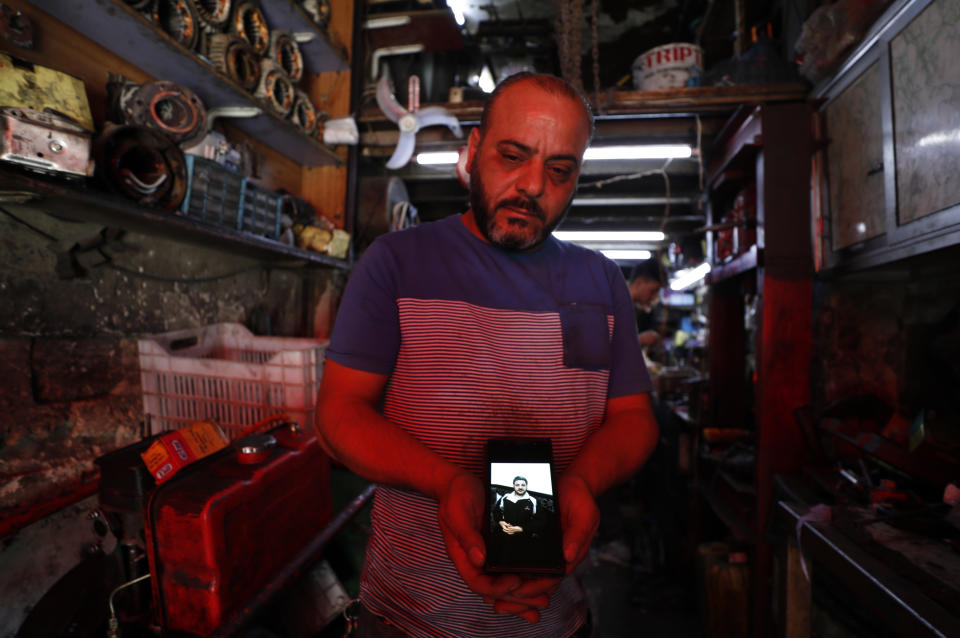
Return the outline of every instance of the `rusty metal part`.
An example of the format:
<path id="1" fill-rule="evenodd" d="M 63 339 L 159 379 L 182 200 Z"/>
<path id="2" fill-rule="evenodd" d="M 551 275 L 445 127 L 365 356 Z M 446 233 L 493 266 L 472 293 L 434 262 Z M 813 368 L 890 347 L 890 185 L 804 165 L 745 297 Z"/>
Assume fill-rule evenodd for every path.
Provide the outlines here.
<path id="1" fill-rule="evenodd" d="M 294 102 L 291 110 L 290 117 L 291 121 L 300 128 L 307 134 L 312 134 L 315 130 L 318 118 L 316 109 L 309 97 L 303 90 L 296 90 Z"/>
<path id="2" fill-rule="evenodd" d="M 323 29 L 326 29 L 329 23 L 331 10 L 330 5 L 328 0 L 297 0 L 306 13 L 312 18 L 315 23 Z"/>
<path id="3" fill-rule="evenodd" d="M 30 19 L 19 10 L 0 3 L 0 32 L 6 40 L 17 46 L 25 48 L 33 48 L 35 33 L 33 25 Z"/>
<path id="4" fill-rule="evenodd" d="M 149 11 L 150 8 L 154 1 L 155 0 L 124 0 L 126 4 L 132 8 L 137 11 Z"/>
<path id="5" fill-rule="evenodd" d="M 208 40 L 207 56 L 216 68 L 227 75 L 240 85 L 243 89 L 252 94 L 256 89 L 259 83 L 261 68 L 260 58 L 246 40 L 234 34 L 221 33 L 210 36 Z"/>
<path id="6" fill-rule="evenodd" d="M 94 153 L 97 163 L 97 173 L 105 183 L 144 206 L 154 206 L 169 210 L 176 210 L 185 195 L 187 185 L 187 176 L 185 159 L 179 147 L 165 136 L 152 129 L 143 127 L 108 124 L 94 144 Z"/>
<path id="7" fill-rule="evenodd" d="M 198 96 L 184 86 L 168 81 L 159 81 L 140 85 L 121 79 L 112 78 L 108 84 L 108 97 L 110 105 L 111 119 L 117 123 L 153 128 L 161 132 L 176 143 L 191 146 L 203 138 L 207 131 L 206 110 Z"/>
<path id="8" fill-rule="evenodd" d="M 304 59 L 299 46 L 289 31 L 276 30 L 271 32 L 268 50 L 268 57 L 275 61 L 284 70 L 291 81 L 295 83 L 300 81 L 304 73 Z"/>
<path id="9" fill-rule="evenodd" d="M 231 0 L 192 0 L 202 29 L 210 32 L 223 31 L 230 16 L 231 4 Z"/>
<path id="10" fill-rule="evenodd" d="M 259 3 L 253 0 L 241 0 L 234 5 L 233 15 L 230 21 L 229 31 L 238 35 L 248 42 L 258 55 L 265 56 L 269 43 L 269 31 L 265 16 L 260 8 Z"/>
<path id="11" fill-rule="evenodd" d="M 254 96 L 269 104 L 270 108 L 278 114 L 284 117 L 288 115 L 293 105 L 295 94 L 295 88 L 279 65 L 272 60 L 265 58 L 262 63 L 260 81 Z"/>
<path id="12" fill-rule="evenodd" d="M 62 174 L 85 177 L 93 175 L 94 169 L 90 156 L 92 135 L 81 126 L 62 116 L 19 107 L 0 107 L 0 160 L 12 163 L 46 173 Z"/>
<path id="13" fill-rule="evenodd" d="M 157 0 L 152 13 L 154 22 L 175 40 L 188 49 L 195 50 L 199 41 L 200 27 L 195 7 L 191 0 Z"/>

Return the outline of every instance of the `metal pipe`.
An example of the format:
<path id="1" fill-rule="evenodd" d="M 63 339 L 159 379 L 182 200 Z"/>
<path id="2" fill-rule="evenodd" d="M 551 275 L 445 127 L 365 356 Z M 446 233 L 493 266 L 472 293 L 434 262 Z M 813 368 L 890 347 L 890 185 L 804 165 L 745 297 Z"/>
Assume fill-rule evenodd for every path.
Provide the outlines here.
<path id="1" fill-rule="evenodd" d="M 119 624 L 114 607 L 113 602 L 114 596 L 121 590 L 143 581 L 151 577 L 151 573 L 147 573 L 141 576 L 120 585 L 113 589 L 109 595 L 108 599 L 109 617 L 107 638 L 119 638 L 120 634 L 119 629 Z"/>

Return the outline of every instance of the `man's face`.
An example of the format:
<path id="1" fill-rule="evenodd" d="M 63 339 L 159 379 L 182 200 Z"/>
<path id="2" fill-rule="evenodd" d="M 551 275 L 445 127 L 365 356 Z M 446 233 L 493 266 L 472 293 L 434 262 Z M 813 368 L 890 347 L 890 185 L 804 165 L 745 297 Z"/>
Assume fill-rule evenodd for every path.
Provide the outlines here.
<path id="1" fill-rule="evenodd" d="M 525 494 L 527 485 L 526 481 L 520 480 L 516 480 L 514 484 L 515 493 L 519 496 L 523 496 Z"/>
<path id="2" fill-rule="evenodd" d="M 522 81 L 503 92 L 488 118 L 487 129 L 483 135 L 475 128 L 470 135 L 467 166 L 471 176 L 471 209 L 476 227 L 486 240 L 505 249 L 526 250 L 537 247 L 561 221 L 574 195 L 583 155 L 589 139 L 589 124 L 582 105 L 567 96 L 554 95 L 531 82 Z"/>
<path id="3" fill-rule="evenodd" d="M 634 302 L 643 306 L 648 306 L 652 304 L 657 300 L 661 286 L 659 282 L 655 280 L 650 280 L 642 278 L 638 278 L 631 284 L 631 296 Z"/>

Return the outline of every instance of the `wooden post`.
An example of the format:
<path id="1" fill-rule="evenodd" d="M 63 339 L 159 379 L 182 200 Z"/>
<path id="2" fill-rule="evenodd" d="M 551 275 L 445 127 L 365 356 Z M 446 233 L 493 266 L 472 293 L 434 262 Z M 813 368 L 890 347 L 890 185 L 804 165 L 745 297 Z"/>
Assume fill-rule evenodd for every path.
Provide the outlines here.
<path id="1" fill-rule="evenodd" d="M 811 582 L 803 572 L 801 551 L 795 537 L 790 535 L 785 549 L 783 593 L 783 620 L 782 625 L 784 629 L 783 638 L 811 638 L 811 623 L 812 591 Z M 807 567 L 808 573 L 812 580 L 812 567 L 808 562 Z"/>

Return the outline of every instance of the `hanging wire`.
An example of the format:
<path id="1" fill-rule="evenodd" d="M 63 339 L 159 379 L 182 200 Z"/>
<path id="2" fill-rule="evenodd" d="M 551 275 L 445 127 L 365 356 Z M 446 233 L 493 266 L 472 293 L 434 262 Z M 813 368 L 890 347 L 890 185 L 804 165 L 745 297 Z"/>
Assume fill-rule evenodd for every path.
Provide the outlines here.
<path id="1" fill-rule="evenodd" d="M 581 184 L 579 188 L 585 188 L 594 187 L 599 189 L 609 184 L 622 181 L 636 180 L 655 175 L 659 175 L 663 178 L 665 187 L 665 203 L 663 219 L 660 226 L 660 230 L 664 231 L 669 220 L 671 209 L 671 195 L 670 180 L 667 169 L 673 159 L 667 159 L 660 168 L 641 172 L 624 175 L 620 175 L 598 181 Z"/>

